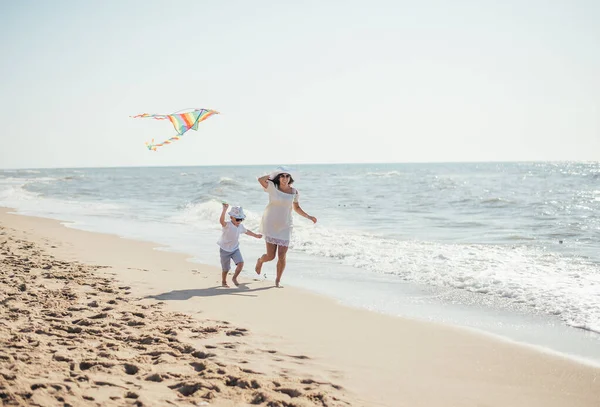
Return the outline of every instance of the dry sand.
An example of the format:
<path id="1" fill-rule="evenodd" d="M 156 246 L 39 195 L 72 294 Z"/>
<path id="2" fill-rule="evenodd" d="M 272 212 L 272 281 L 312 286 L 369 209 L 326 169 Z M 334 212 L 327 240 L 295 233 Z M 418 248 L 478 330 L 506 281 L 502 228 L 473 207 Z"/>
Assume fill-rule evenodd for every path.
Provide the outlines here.
<path id="1" fill-rule="evenodd" d="M 257 352 L 262 359 L 302 359 L 301 355 L 281 355 L 271 349 L 253 349 L 236 340 L 247 335 L 247 330 L 223 321 L 196 319 L 188 315 L 166 311 L 160 302 L 146 304 L 132 299 L 130 289 L 95 273 L 100 267 L 58 260 L 33 242 L 16 237 L 10 229 L 0 226 L 0 283 L 2 288 L 0 298 L 2 320 L 0 324 L 0 395 L 4 405 L 31 405 L 48 406 L 193 405 L 346 406 L 338 386 L 332 383 L 317 383 L 307 377 L 289 377 L 262 374 L 251 370 L 242 363 L 229 363 L 227 359 L 240 352 L 250 357 Z"/>
<path id="2" fill-rule="evenodd" d="M 342 306 L 331 300 L 294 288 L 275 289 L 271 283 L 242 276 L 240 288 L 220 288 L 220 269 L 191 263 L 181 254 L 155 250 L 153 244 L 66 228 L 56 221 L 10 214 L 7 210 L 0 210 L 0 341 L 0 395 L 5 405 L 80 406 L 144 405 L 281 406 L 600 406 L 600 369 L 457 328 L 385 316 Z M 286 273 L 294 270 L 292 251 Z"/>

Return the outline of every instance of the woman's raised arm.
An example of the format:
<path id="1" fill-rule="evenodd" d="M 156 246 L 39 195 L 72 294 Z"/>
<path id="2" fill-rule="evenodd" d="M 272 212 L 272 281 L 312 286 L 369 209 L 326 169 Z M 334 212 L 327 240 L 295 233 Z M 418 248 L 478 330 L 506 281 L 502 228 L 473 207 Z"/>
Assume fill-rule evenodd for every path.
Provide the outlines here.
<path id="1" fill-rule="evenodd" d="M 258 177 L 258 181 L 265 190 L 266 188 L 267 190 L 268 184 L 269 175 L 266 175 L 259 178 Z"/>

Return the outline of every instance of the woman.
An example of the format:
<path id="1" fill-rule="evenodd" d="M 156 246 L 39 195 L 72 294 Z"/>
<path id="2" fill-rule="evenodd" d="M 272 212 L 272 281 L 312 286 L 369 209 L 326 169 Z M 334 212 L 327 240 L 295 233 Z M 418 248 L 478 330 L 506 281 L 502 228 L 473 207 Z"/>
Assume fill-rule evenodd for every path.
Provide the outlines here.
<path id="1" fill-rule="evenodd" d="M 255 269 L 256 273 L 260 275 L 263 263 L 273 260 L 277 254 L 278 258 L 277 265 L 276 286 L 280 288 L 280 281 L 286 265 L 286 256 L 291 238 L 292 226 L 292 207 L 299 215 L 316 223 L 317 219 L 303 211 L 298 202 L 299 193 L 292 185 L 294 180 L 289 170 L 284 167 L 280 167 L 269 175 L 258 178 L 259 183 L 269 195 L 269 202 L 264 211 L 259 231 L 265 236 L 266 246 L 266 252 L 257 261 Z"/>

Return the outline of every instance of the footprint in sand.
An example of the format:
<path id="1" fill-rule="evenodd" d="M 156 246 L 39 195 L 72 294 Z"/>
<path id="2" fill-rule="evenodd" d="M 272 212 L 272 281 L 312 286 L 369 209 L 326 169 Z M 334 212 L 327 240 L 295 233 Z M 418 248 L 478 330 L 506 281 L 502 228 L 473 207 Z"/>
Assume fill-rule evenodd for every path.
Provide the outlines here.
<path id="1" fill-rule="evenodd" d="M 162 375 L 158 374 L 159 373 L 155 373 L 150 375 L 145 378 L 146 381 L 158 382 L 162 382 L 164 380 Z"/>
<path id="2" fill-rule="evenodd" d="M 124 369 L 126 374 L 131 375 L 137 374 L 139 370 L 139 369 L 136 365 L 130 364 L 124 364 Z"/>
<path id="3" fill-rule="evenodd" d="M 286 394 L 292 398 L 298 397 L 302 396 L 303 393 L 296 389 L 290 388 L 276 388 L 275 391 Z"/>
<path id="4" fill-rule="evenodd" d="M 226 332 L 226 335 L 229 336 L 243 336 L 247 335 L 244 333 L 248 331 L 247 330 L 243 328 L 239 328 L 234 330 Z"/>
<path id="5" fill-rule="evenodd" d="M 192 356 L 197 358 L 200 359 L 205 359 L 216 356 L 215 354 L 211 353 L 207 353 L 200 351 L 196 351 L 191 354 Z"/>
<path id="6" fill-rule="evenodd" d="M 205 370 L 206 370 L 206 365 L 203 363 L 196 362 L 192 362 L 189 364 L 193 367 L 196 372 L 201 372 Z"/>

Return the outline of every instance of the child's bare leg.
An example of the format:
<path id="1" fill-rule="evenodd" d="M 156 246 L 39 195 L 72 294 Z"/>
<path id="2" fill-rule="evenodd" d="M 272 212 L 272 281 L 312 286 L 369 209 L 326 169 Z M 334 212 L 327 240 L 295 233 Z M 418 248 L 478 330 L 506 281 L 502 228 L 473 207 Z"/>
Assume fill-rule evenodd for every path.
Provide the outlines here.
<path id="1" fill-rule="evenodd" d="M 229 271 L 223 271 L 222 274 L 222 286 L 225 287 L 229 287 L 226 280 L 228 272 Z"/>
<path id="2" fill-rule="evenodd" d="M 256 273 L 260 275 L 261 273 L 262 266 L 264 262 L 268 262 L 274 259 L 276 253 L 277 245 L 270 243 L 266 243 L 266 253 L 264 254 L 257 260 L 255 268 Z"/>
<path id="3" fill-rule="evenodd" d="M 236 269 L 233 276 L 232 280 L 235 285 L 238 286 L 239 284 L 237 280 L 237 278 L 241 272 L 243 268 L 244 264 L 244 262 L 241 262 L 236 265 Z"/>
<path id="4" fill-rule="evenodd" d="M 277 287 L 280 287 L 280 281 L 283 273 L 286 266 L 286 256 L 288 249 L 288 247 L 284 246 L 278 246 L 278 258 L 276 270 L 277 270 L 276 280 L 275 282 Z"/>

